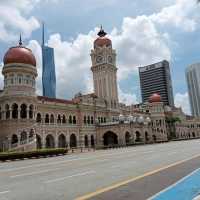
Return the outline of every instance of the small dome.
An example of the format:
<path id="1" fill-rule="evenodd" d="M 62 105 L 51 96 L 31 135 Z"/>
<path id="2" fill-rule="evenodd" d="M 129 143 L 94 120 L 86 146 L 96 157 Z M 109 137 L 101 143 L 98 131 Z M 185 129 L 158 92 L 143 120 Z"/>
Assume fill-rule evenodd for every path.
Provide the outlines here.
<path id="1" fill-rule="evenodd" d="M 12 63 L 16 63 L 27 64 L 31 65 L 36 66 L 36 61 L 35 57 L 30 49 L 26 48 L 27 47 L 22 46 L 21 37 L 20 38 L 19 44 L 18 46 L 12 47 L 8 50 L 4 56 L 3 63 L 4 61 L 4 65 Z"/>
<path id="2" fill-rule="evenodd" d="M 137 120 L 138 122 L 139 123 L 143 123 L 144 122 L 144 118 L 145 117 L 141 116 L 140 117 L 139 116 Z"/>
<path id="3" fill-rule="evenodd" d="M 109 47 L 107 46 L 112 46 L 112 43 L 110 39 L 106 37 L 107 33 L 102 29 L 102 26 L 98 34 L 99 37 L 94 41 L 94 48 L 99 47 L 103 47 L 104 46 Z"/>
<path id="4" fill-rule="evenodd" d="M 122 122 L 126 119 L 124 117 L 121 113 L 119 116 L 119 121 Z"/>
<path id="5" fill-rule="evenodd" d="M 149 99 L 149 102 L 152 103 L 157 102 L 161 102 L 161 96 L 159 94 L 155 93 L 156 94 L 151 95 Z"/>

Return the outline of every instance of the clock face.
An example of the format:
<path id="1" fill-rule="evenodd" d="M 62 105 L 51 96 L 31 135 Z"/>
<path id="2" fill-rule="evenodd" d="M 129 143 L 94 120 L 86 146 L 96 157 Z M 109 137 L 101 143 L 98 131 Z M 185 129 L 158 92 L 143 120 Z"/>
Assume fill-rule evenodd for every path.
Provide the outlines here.
<path id="1" fill-rule="evenodd" d="M 98 63 L 101 63 L 103 61 L 103 57 L 102 56 L 98 56 L 96 59 L 97 64 Z"/>
<path id="2" fill-rule="evenodd" d="M 109 56 L 108 58 L 108 62 L 111 63 L 113 62 L 112 56 Z"/>

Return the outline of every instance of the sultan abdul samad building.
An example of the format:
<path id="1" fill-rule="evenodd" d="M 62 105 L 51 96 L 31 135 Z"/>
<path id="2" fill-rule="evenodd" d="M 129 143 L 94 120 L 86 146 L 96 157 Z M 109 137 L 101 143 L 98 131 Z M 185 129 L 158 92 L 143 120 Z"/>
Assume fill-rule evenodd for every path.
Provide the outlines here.
<path id="1" fill-rule="evenodd" d="M 110 39 L 106 37 L 106 33 L 101 29 L 98 34 L 98 38 L 94 41 L 94 47 L 91 51 L 91 55 L 92 65 L 91 70 L 93 74 L 94 93 L 83 95 L 79 93 L 71 100 L 49 98 L 37 95 L 36 90 L 37 66 L 35 57 L 30 49 L 23 46 L 21 40 L 18 46 L 11 47 L 4 56 L 2 73 L 4 77 L 4 87 L 0 94 L 0 149 L 26 150 L 35 148 L 74 147 L 94 147 L 99 148 L 110 145 L 130 145 L 138 143 L 149 143 L 167 141 L 170 137 L 187 139 L 188 138 L 196 138 L 200 136 L 200 120 L 193 118 L 189 118 L 184 114 L 180 108 L 170 107 L 166 107 L 162 102 L 160 95 L 154 93 L 145 104 L 141 104 L 128 106 L 119 102 L 118 98 L 117 79 L 116 52 L 112 47 L 112 43 Z"/>

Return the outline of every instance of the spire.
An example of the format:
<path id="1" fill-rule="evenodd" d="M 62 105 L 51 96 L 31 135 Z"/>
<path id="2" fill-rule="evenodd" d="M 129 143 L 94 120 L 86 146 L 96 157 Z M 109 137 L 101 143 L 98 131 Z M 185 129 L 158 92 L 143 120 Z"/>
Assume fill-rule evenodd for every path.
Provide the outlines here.
<path id="1" fill-rule="evenodd" d="M 100 37 L 103 37 L 108 34 L 103 30 L 102 26 L 101 24 L 100 30 L 97 35 Z"/>
<path id="2" fill-rule="evenodd" d="M 45 43 L 44 30 L 44 22 L 42 22 L 42 45 L 43 47 Z"/>
<path id="3" fill-rule="evenodd" d="M 22 40 L 21 33 L 20 33 L 19 46 L 22 46 Z"/>

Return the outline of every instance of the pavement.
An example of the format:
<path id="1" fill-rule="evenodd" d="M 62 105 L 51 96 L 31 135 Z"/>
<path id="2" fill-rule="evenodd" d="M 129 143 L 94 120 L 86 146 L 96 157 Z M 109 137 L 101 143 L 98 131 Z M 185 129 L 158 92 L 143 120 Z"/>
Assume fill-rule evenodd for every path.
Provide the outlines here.
<path id="1" fill-rule="evenodd" d="M 170 190 L 170 186 L 174 184 L 178 181 L 189 175 L 196 177 L 199 183 L 198 169 L 200 166 L 200 140 L 189 140 L 187 141 L 179 141 L 160 144 L 146 145 L 115 149 L 93 151 L 85 153 L 55 157 L 35 159 L 29 159 L 21 161 L 15 161 L 0 163 L 0 200 L 64 200 L 103 199 L 107 200 L 128 199 L 132 200 L 155 199 L 159 199 L 158 195 L 163 195 L 165 192 Z M 199 189 L 197 184 L 196 189 L 193 193 L 195 199 Z"/>

